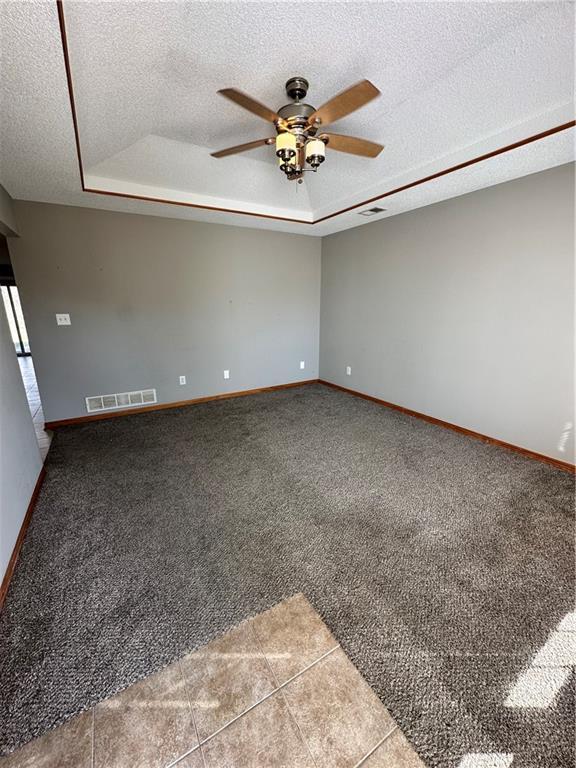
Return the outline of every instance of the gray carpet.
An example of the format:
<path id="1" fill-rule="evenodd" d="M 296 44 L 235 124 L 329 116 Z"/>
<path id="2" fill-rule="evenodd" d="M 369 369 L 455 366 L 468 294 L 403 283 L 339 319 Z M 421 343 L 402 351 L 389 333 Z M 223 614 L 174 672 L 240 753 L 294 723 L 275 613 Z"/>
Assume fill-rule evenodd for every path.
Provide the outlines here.
<path id="1" fill-rule="evenodd" d="M 4 753 L 255 614 L 300 590 L 309 598 L 430 767 L 448 768 L 469 752 L 514 752 L 514 768 L 561 768 L 574 765 L 574 679 L 562 689 L 554 705 L 543 710 L 511 710 L 502 706 L 508 690 L 574 601 L 573 478 L 567 473 L 319 385 L 60 429 L 54 438 L 47 462 L 48 472 L 0 620 L 0 748 Z"/>

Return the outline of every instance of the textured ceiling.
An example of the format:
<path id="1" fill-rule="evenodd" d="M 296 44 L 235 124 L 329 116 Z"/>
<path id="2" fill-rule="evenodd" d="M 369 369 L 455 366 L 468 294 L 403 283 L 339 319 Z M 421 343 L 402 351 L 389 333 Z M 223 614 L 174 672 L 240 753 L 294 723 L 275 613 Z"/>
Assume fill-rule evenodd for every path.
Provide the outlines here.
<path id="1" fill-rule="evenodd" d="M 86 185 L 90 188 L 310 221 L 573 119 L 574 5 L 570 2 L 440 2 L 418 3 L 382 2 L 79 2 L 63 0 Z M 313 226 L 97 195 L 81 191 L 55 2 L 4 3 L 0 3 L 2 42 L 0 181 L 14 197 L 321 234 L 369 222 L 354 210 Z M 210 151 L 273 134 L 266 123 L 217 95 L 219 87 L 239 87 L 275 109 L 287 102 L 283 82 L 298 73 L 311 81 L 307 101 L 317 106 L 345 87 L 366 76 L 383 92 L 380 98 L 334 125 L 334 130 L 383 142 L 387 149 L 374 161 L 329 151 L 319 174 L 308 174 L 302 186 L 287 182 L 276 167 L 272 148 L 264 147 L 243 155 L 215 160 Z M 390 215 L 572 160 L 575 153 L 571 129 L 381 201 Z"/>

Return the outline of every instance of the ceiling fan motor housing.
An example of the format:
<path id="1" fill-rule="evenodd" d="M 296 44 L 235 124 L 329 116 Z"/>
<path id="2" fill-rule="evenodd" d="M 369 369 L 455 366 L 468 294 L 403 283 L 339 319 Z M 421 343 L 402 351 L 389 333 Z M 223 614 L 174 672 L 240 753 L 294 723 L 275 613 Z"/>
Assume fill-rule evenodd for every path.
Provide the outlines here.
<path id="1" fill-rule="evenodd" d="M 310 105 L 303 102 L 294 102 L 284 106 L 278 110 L 278 114 L 283 120 L 288 121 L 292 119 L 297 118 L 307 121 L 310 116 L 314 113 L 315 108 Z"/>

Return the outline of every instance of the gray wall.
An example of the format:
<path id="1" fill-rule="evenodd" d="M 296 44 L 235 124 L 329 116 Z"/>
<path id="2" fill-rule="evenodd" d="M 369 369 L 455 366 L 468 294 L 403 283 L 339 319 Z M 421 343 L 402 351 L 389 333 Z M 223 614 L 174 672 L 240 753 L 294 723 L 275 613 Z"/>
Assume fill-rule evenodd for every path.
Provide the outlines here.
<path id="1" fill-rule="evenodd" d="M 42 465 L 38 445 L 14 346 L 11 339 L 7 320 L 3 306 L 0 309 L 0 582 L 4 576 L 11 555 Z"/>
<path id="2" fill-rule="evenodd" d="M 323 239 L 322 270 L 320 369 L 321 378 L 562 460 L 573 461 L 573 439 L 560 451 L 564 431 L 574 422 L 574 334 L 573 330 L 574 166 L 567 165 L 328 237 Z M 345 375 L 346 365 L 352 366 L 352 376 Z"/>
<path id="3" fill-rule="evenodd" d="M 220 393 L 318 378 L 318 361 L 321 242 L 319 238 L 63 206 L 18 201 L 16 207 L 20 237 L 9 242 L 12 261 L 23 304 L 46 421 L 86 415 L 85 396 L 156 387 L 160 402 L 171 402 Z M 56 312 L 71 314 L 71 326 L 56 326 Z M 179 386 L 179 375 L 187 375 L 187 385 Z M 231 370 L 229 381 L 223 379 L 223 369 Z M 299 368 L 300 359 L 306 361 L 305 371 Z"/>
<path id="4" fill-rule="evenodd" d="M 20 237 L 9 242 L 26 315 L 46 418 L 52 420 L 85 415 L 84 396 L 156 386 L 160 403 L 317 377 L 319 308 L 321 302 L 320 374 L 323 378 L 506 441 L 564 460 L 573 460 L 573 438 L 564 441 L 564 432 L 573 421 L 573 166 L 564 166 L 322 239 L 239 228 L 34 203 L 16 203 Z M 55 312 L 70 312 L 72 326 L 56 327 Z M 177 384 L 181 373 L 189 377 L 187 386 Z M 322 252 L 322 295 L 320 303 L 320 248 Z M 223 368 L 231 369 L 231 380 L 223 380 Z M 345 376 L 345 365 L 352 365 L 352 377 Z"/>

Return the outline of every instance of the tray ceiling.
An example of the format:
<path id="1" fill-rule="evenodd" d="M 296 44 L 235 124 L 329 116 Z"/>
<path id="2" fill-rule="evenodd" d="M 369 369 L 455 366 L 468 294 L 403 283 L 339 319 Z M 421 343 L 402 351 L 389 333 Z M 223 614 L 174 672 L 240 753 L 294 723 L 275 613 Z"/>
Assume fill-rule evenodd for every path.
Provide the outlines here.
<path id="1" fill-rule="evenodd" d="M 85 188 L 118 196 L 82 191 L 56 2 L 0 3 L 0 17 L 3 33 L 1 181 L 13 197 L 279 229 L 321 235 L 372 221 L 357 214 L 369 204 L 344 213 L 337 212 L 439 172 L 573 121 L 574 5 L 569 2 L 403 3 L 381 2 L 80 2 L 65 0 L 62 5 Z M 290 76 L 302 74 L 311 82 L 307 100 L 316 107 L 347 86 L 366 76 L 381 90 L 383 96 L 333 126 L 333 131 L 364 137 L 387 145 L 379 158 L 370 160 L 331 151 L 317 174 L 308 173 L 302 186 L 287 181 L 277 168 L 272 146 L 219 160 L 209 156 L 213 150 L 272 135 L 274 128 L 216 94 L 219 87 L 238 87 L 276 110 L 288 101 L 283 85 Z M 380 200 L 387 216 L 574 160 L 574 128 L 569 128 Z M 133 199 L 150 198 L 179 205 Z"/>

